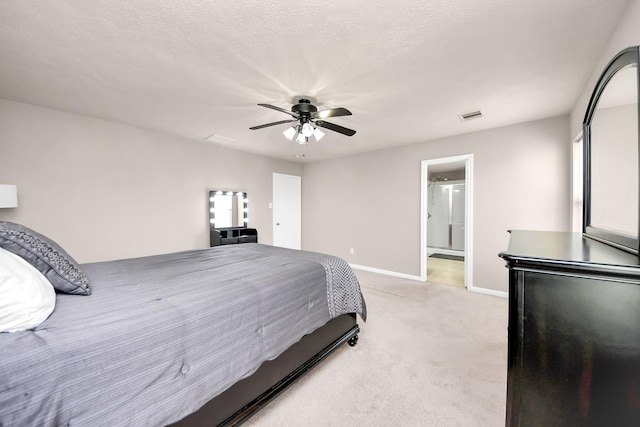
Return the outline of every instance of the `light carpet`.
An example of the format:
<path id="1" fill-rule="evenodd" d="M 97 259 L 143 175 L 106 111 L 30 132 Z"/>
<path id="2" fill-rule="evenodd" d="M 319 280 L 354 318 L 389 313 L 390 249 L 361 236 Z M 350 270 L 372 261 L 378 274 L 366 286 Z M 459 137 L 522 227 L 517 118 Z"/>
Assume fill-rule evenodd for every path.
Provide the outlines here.
<path id="1" fill-rule="evenodd" d="M 368 320 L 365 324 L 359 319 L 361 330 L 356 347 L 343 346 L 261 411 L 246 422 L 243 426 L 466 426 L 504 426 L 505 416 L 507 355 L 507 299 L 474 293 L 458 287 L 428 282 L 422 283 L 356 270 L 368 308 Z"/>

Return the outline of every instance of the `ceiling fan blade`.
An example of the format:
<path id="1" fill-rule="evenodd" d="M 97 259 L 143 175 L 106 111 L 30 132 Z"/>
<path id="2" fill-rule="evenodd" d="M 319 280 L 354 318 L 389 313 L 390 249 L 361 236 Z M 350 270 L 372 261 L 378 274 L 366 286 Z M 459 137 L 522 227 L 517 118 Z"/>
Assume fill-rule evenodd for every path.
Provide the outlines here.
<path id="1" fill-rule="evenodd" d="M 340 107 L 341 108 L 337 108 L 319 111 L 315 113 L 312 114 L 312 117 L 322 119 L 333 117 L 342 116 L 352 115 L 352 114 L 348 109 Z"/>
<path id="2" fill-rule="evenodd" d="M 256 126 L 250 127 L 251 130 L 255 130 L 264 128 L 272 126 L 277 125 L 294 122 L 296 122 L 299 120 L 295 119 L 293 120 L 284 120 L 270 123 Z"/>
<path id="3" fill-rule="evenodd" d="M 324 128 L 343 134 L 347 136 L 352 136 L 357 132 L 354 130 L 350 129 L 331 123 L 324 121 L 319 120 L 314 122 L 317 126 Z"/>
<path id="4" fill-rule="evenodd" d="M 292 112 L 288 110 L 275 106 L 268 104 L 262 104 L 260 103 L 256 105 L 268 108 L 278 111 L 288 114 L 297 119 L 298 117 L 299 119 L 299 115 Z"/>

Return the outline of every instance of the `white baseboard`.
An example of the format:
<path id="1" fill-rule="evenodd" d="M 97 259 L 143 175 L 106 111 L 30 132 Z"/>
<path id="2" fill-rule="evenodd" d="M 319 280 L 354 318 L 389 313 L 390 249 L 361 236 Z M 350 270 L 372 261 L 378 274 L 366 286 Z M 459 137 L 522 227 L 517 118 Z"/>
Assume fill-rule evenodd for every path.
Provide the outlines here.
<path id="1" fill-rule="evenodd" d="M 349 265 L 354 269 L 366 271 L 381 274 L 410 280 L 421 281 L 421 277 L 412 275 L 375 268 L 363 266 L 352 264 Z"/>
<path id="2" fill-rule="evenodd" d="M 474 292 L 488 295 L 500 297 L 504 298 L 508 298 L 508 292 L 500 291 L 491 289 L 476 287 L 469 287 L 468 290 Z"/>
<path id="3" fill-rule="evenodd" d="M 386 270 L 370 267 L 353 264 L 349 265 L 354 269 L 361 270 L 400 278 L 417 281 L 422 281 L 421 277 L 413 275 Z M 508 298 L 508 292 L 494 290 L 492 289 L 483 288 L 471 286 L 467 288 L 469 291 L 478 293 L 483 294 L 505 298 Z"/>

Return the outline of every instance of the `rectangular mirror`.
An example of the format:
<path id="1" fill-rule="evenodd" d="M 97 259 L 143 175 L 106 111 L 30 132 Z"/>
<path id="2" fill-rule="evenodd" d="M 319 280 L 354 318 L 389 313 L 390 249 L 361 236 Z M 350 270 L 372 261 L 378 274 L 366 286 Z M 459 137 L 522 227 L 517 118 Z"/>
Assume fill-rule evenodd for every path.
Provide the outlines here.
<path id="1" fill-rule="evenodd" d="M 248 219 L 248 200 L 246 192 L 223 191 L 219 190 L 213 190 L 209 192 L 209 209 L 210 229 L 237 227 L 247 227 Z"/>

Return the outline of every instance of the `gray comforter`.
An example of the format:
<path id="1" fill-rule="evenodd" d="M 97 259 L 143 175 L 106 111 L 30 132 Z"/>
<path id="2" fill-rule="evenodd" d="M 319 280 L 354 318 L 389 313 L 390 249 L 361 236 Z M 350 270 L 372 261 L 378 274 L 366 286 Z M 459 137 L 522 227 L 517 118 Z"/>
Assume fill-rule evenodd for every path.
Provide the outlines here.
<path id="1" fill-rule="evenodd" d="M 164 425 L 182 418 L 258 368 L 262 362 L 276 357 L 301 338 L 342 313 L 357 312 L 365 319 L 366 311 L 358 283 L 349 266 L 342 259 L 320 254 L 289 250 L 256 244 L 243 244 L 148 257 L 81 265 L 92 283 L 93 294 L 89 296 L 58 294 L 55 312 L 35 330 L 9 334 L 0 334 L 0 426 L 116 426 L 120 425 L 143 426 Z"/>

